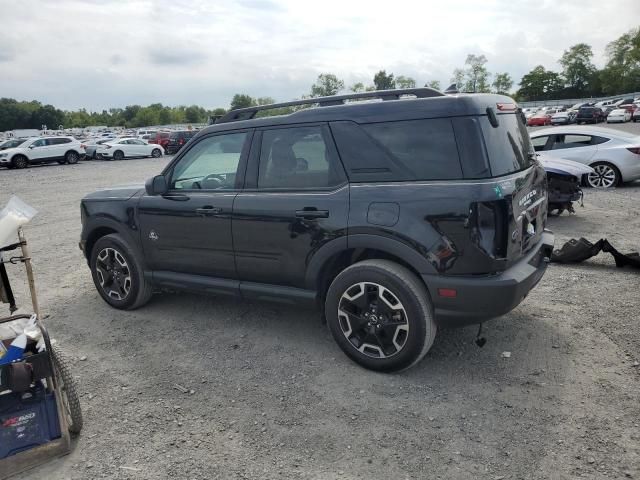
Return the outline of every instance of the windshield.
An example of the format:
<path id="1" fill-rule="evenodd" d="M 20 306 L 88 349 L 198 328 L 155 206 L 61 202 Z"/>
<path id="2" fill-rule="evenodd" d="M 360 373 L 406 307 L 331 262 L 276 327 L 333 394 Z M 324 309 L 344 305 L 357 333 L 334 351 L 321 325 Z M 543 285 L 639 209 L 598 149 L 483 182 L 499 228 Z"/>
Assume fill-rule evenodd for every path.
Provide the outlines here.
<path id="1" fill-rule="evenodd" d="M 17 147 L 26 141 L 26 139 L 12 139 L 14 140 L 9 140 L 5 142 L 0 144 L 0 150 L 3 150 Z"/>

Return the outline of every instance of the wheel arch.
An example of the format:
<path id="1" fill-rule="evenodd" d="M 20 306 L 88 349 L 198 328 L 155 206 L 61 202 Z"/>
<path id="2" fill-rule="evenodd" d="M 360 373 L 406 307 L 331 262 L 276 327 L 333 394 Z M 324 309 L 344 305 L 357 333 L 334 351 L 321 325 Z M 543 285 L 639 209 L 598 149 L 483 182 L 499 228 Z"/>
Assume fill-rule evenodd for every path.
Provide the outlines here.
<path id="1" fill-rule="evenodd" d="M 358 234 L 334 240 L 318 250 L 309 263 L 305 279 L 306 287 L 317 292 L 317 299 L 321 306 L 324 302 L 324 297 L 329 286 L 336 276 L 347 267 L 360 261 L 371 259 L 380 259 L 389 260 L 403 266 L 413 273 L 422 281 L 421 274 L 427 273 L 436 274 L 437 272 L 427 259 L 412 248 L 398 240 L 371 234 Z"/>
<path id="2" fill-rule="evenodd" d="M 610 165 L 616 169 L 618 173 L 620 178 L 619 185 L 625 182 L 626 181 L 622 170 L 618 164 L 614 161 L 609 160 L 611 159 L 600 158 L 596 158 L 591 160 L 590 159 L 589 166 L 593 168 L 594 166 L 595 165 L 601 163 L 605 163 Z"/>

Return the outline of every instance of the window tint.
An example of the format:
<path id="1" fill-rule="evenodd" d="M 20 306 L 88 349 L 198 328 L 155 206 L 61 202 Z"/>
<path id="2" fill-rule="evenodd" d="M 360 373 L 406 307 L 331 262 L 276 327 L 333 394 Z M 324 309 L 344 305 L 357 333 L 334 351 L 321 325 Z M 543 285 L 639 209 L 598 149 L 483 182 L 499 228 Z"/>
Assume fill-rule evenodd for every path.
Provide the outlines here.
<path id="1" fill-rule="evenodd" d="M 490 162 L 493 177 L 505 175 L 526 169 L 531 165 L 534 151 L 526 127 L 517 114 L 498 114 L 499 126 L 496 128 L 492 127 L 487 117 L 480 117 Z"/>
<path id="2" fill-rule="evenodd" d="M 44 139 L 38 139 L 31 144 L 31 146 L 37 147 L 41 147 L 46 145 L 46 140 Z"/>
<path id="3" fill-rule="evenodd" d="M 170 185 L 172 189 L 205 190 L 227 190 L 235 188 L 236 175 L 247 133 L 233 133 L 203 138 L 192 147 L 181 159 L 174 169 Z"/>
<path id="4" fill-rule="evenodd" d="M 414 180 L 427 180 L 458 179 L 463 177 L 455 138 L 451 121 L 447 119 L 427 119 L 425 120 L 415 120 L 379 123 L 362 125 L 362 127 L 372 139 L 384 148 L 401 168 Z"/>
<path id="5" fill-rule="evenodd" d="M 596 145 L 604 143 L 609 141 L 610 139 L 605 137 L 597 136 L 592 136 L 591 145 Z"/>
<path id="6" fill-rule="evenodd" d="M 531 138 L 531 142 L 533 146 L 535 151 L 539 151 L 543 150 L 547 142 L 549 137 L 547 136 L 539 136 L 541 137 Z"/>
<path id="7" fill-rule="evenodd" d="M 591 143 L 591 136 L 586 135 L 566 134 L 565 135 L 557 134 L 552 149 L 553 150 L 572 148 L 589 146 Z"/>
<path id="8" fill-rule="evenodd" d="M 288 128 L 265 130 L 262 134 L 262 140 L 258 178 L 258 188 L 324 188 L 338 185 L 343 182 L 344 178 L 340 164 L 331 145 L 327 139 L 326 133 L 321 126 Z"/>

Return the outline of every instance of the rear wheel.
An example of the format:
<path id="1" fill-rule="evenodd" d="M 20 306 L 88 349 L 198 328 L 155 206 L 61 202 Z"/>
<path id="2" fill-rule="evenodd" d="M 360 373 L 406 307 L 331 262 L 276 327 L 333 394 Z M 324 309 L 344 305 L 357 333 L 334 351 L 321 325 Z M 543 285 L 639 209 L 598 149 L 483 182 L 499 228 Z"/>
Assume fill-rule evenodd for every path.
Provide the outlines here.
<path id="1" fill-rule="evenodd" d="M 148 302 L 152 294 L 152 287 L 144 276 L 141 263 L 137 255 L 118 234 L 109 234 L 99 239 L 93 247 L 90 258 L 90 266 L 94 283 L 100 295 L 107 303 L 115 308 L 129 310 L 137 308 Z"/>
<path id="2" fill-rule="evenodd" d="M 71 373 L 68 360 L 57 347 L 52 347 L 51 355 L 62 400 L 62 409 L 67 418 L 68 428 L 70 433 L 77 434 L 81 431 L 83 424 L 83 420 L 79 398 L 75 382 Z"/>
<path id="3" fill-rule="evenodd" d="M 65 160 L 67 164 L 75 164 L 77 163 L 79 159 L 79 155 L 77 152 L 73 151 L 68 151 L 65 156 Z"/>
<path id="4" fill-rule="evenodd" d="M 618 169 L 612 164 L 605 162 L 597 162 L 591 166 L 595 171 L 586 175 L 586 184 L 594 188 L 609 188 L 617 186 L 621 183 L 621 175 Z"/>
<path id="5" fill-rule="evenodd" d="M 29 162 L 27 158 L 23 155 L 16 155 L 12 160 L 13 166 L 16 168 L 21 169 L 26 168 L 29 166 Z"/>
<path id="6" fill-rule="evenodd" d="M 367 260 L 348 267 L 335 278 L 328 290 L 325 303 L 325 312 L 328 326 L 335 340 L 346 355 L 365 368 L 380 371 L 396 371 L 411 367 L 420 361 L 432 346 L 435 337 L 436 327 L 429 295 L 424 285 L 412 272 L 402 266 L 388 260 Z"/>
<path id="7" fill-rule="evenodd" d="M 118 150 L 113 153 L 113 159 L 116 160 L 123 160 L 124 158 L 124 154 L 122 151 Z"/>

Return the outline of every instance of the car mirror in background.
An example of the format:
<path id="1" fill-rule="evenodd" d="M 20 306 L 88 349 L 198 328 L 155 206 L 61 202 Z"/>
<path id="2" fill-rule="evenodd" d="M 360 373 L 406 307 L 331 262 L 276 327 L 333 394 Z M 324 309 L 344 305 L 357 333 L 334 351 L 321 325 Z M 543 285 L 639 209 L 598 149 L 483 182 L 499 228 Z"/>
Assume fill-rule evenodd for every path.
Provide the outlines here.
<path id="1" fill-rule="evenodd" d="M 32 149 L 36 146 L 34 145 L 28 145 L 30 146 L 27 148 Z"/>
<path id="2" fill-rule="evenodd" d="M 147 180 L 145 184 L 145 189 L 147 194 L 152 196 L 165 194 L 168 190 L 167 186 L 166 177 L 162 175 L 158 175 Z"/>

